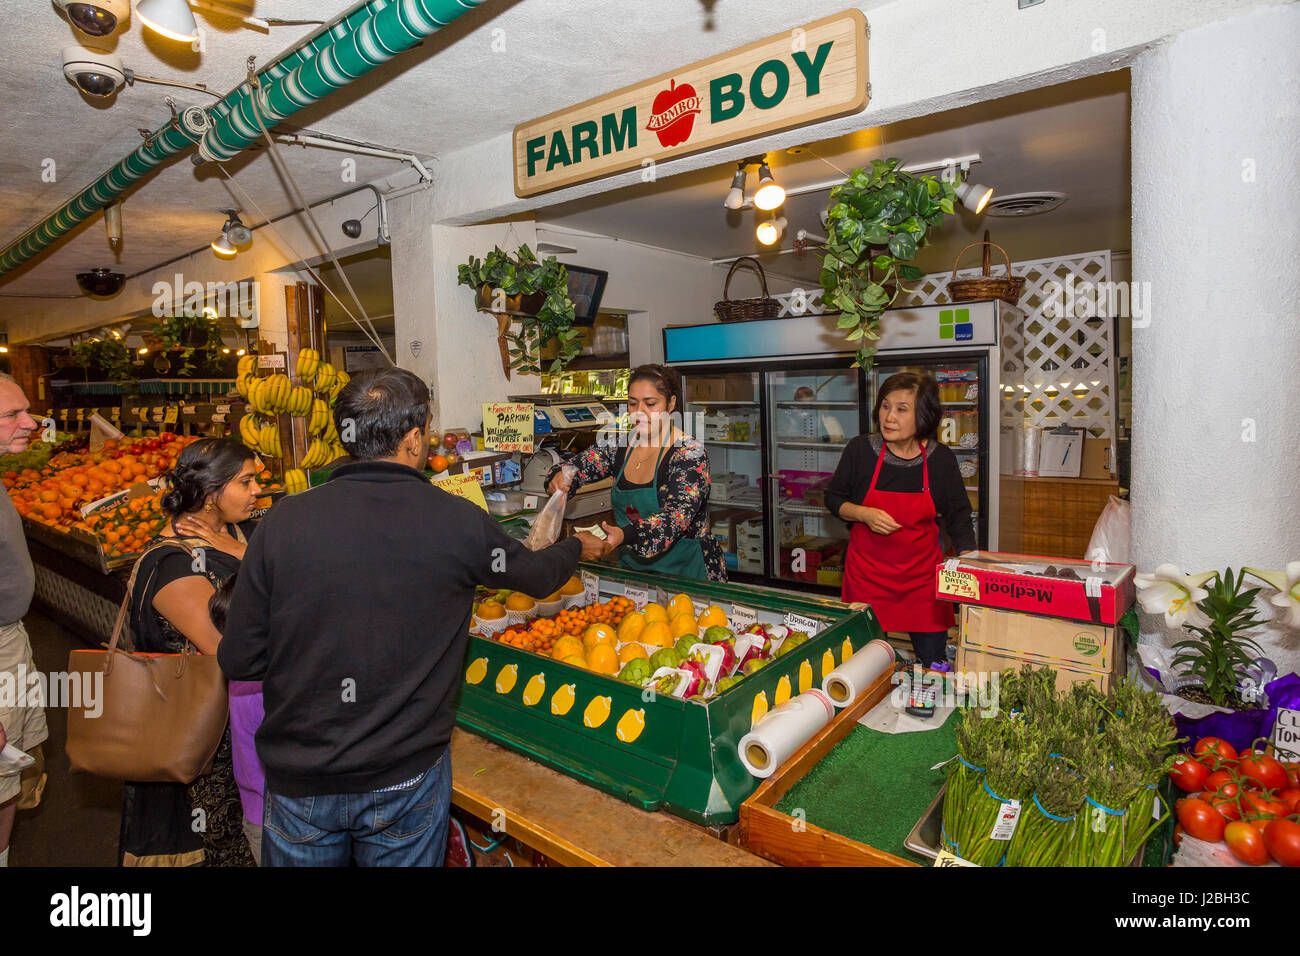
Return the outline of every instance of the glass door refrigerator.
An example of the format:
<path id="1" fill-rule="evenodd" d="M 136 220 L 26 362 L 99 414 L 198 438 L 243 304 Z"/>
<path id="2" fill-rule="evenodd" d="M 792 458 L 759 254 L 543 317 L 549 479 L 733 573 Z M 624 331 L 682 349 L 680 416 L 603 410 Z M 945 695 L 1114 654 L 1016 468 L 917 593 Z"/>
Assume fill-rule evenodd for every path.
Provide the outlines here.
<path id="1" fill-rule="evenodd" d="M 709 506 L 712 532 L 722 543 L 730 575 L 741 581 L 838 595 L 849 528 L 825 508 L 825 489 L 849 440 L 874 428 L 871 415 L 879 386 L 893 373 L 910 370 L 930 374 L 937 382 L 944 411 L 938 438 L 955 451 L 971 503 L 978 547 L 996 551 L 1001 522 L 1017 513 L 1006 505 L 1000 474 L 1011 472 L 1010 441 L 1023 406 L 1022 313 L 998 300 L 891 310 L 882 317 L 882 336 L 875 364 L 867 371 L 851 368 L 854 357 L 833 313 L 737 323 L 669 327 L 664 330 L 665 361 L 682 373 L 688 430 L 702 440 L 709 455 L 713 482 Z"/>

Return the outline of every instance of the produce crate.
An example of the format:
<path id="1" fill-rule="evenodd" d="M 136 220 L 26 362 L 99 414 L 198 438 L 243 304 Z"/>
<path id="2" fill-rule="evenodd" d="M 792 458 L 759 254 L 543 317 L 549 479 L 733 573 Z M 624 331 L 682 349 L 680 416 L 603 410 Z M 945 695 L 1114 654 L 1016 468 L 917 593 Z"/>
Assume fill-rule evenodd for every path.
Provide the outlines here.
<path id="1" fill-rule="evenodd" d="M 859 841 L 783 812 L 777 808 L 789 791 L 858 726 L 858 721 L 877 704 L 891 694 L 894 684 L 892 673 L 885 673 L 784 763 L 742 804 L 740 816 L 740 844 L 751 852 L 784 865 L 795 866 L 918 866 L 918 862 Z M 871 808 L 864 805 L 863 814 L 870 814 Z M 898 736 L 917 737 L 916 733 Z"/>
<path id="2" fill-rule="evenodd" d="M 584 563 L 583 568 L 599 576 L 601 600 L 624 593 L 627 586 L 649 589 L 651 601 L 684 592 L 699 604 L 720 604 L 731 614 L 734 604 L 754 610 L 760 623 L 782 624 L 788 613 L 816 619 L 822 627 L 812 639 L 709 700 L 683 700 L 643 691 L 640 687 L 471 634 L 457 704 L 458 725 L 647 810 L 664 810 L 709 827 L 737 822 L 742 802 L 753 793 L 758 783 L 741 765 L 736 746 L 758 718 L 793 695 L 820 684 L 824 675 L 882 633 L 871 609 L 856 611 L 831 600 L 749 587 L 634 572 L 605 565 Z"/>

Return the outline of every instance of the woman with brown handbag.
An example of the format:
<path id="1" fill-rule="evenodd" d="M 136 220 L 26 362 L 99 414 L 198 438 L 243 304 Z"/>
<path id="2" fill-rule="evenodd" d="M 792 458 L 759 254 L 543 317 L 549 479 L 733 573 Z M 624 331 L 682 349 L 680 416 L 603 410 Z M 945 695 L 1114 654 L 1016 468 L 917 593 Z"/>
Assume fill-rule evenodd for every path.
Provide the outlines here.
<path id="1" fill-rule="evenodd" d="M 217 588 L 239 569 L 252 523 L 246 524 L 261 492 L 256 479 L 262 465 L 253 452 L 233 439 L 206 439 L 191 444 L 181 454 L 170 476 L 172 489 L 162 498 L 163 510 L 171 517 L 136 563 L 130 605 L 130 621 L 137 652 L 169 654 L 194 653 L 215 654 L 220 635 L 209 616 L 208 605 Z M 251 866 L 255 864 L 242 827 L 243 812 L 233 774 L 230 729 L 226 728 L 210 770 L 188 783 L 126 783 L 118 861 L 123 866 Z"/>

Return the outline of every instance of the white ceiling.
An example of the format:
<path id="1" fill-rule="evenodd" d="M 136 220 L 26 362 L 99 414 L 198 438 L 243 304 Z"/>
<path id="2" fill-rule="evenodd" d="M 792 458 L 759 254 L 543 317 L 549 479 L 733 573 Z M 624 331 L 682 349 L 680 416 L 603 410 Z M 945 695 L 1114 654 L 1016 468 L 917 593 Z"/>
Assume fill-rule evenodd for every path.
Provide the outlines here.
<path id="1" fill-rule="evenodd" d="M 815 143 L 798 156 L 781 151 L 767 155 L 776 180 L 787 189 L 842 179 L 832 165 L 846 171 L 869 164 L 873 158 L 899 157 L 906 163 L 926 163 L 978 152 L 982 161 L 971 168 L 971 179 L 995 187 L 995 195 L 1047 190 L 1066 193 L 1070 198 L 1054 211 L 1021 218 L 977 216 L 963 209 L 931 234 L 931 243 L 917 258 L 926 271 L 949 269 L 962 246 L 981 237 L 986 227 L 1015 261 L 1097 249 L 1128 249 L 1130 216 L 1128 71 L 1120 71 Z M 618 236 L 711 259 L 756 254 L 770 272 L 815 281 L 820 266 L 815 255 L 789 255 L 796 229 L 825 235 L 817 214 L 827 205 L 827 190 L 788 198 L 781 212 L 790 223 L 778 247 L 762 247 L 753 234 L 761 214 L 752 209 L 729 211 L 721 205 L 736 167 L 731 163 L 552 207 L 538 215 L 543 223 L 564 228 Z M 978 265 L 978 249 L 963 258 L 963 265 Z M 752 196 L 757 176 L 750 170 L 747 195 Z"/>
<path id="2" fill-rule="evenodd" d="M 413 50 L 293 118 L 295 126 L 412 152 L 436 162 L 438 156 L 500 135 L 522 121 L 842 9 L 845 0 L 662 0 L 489 0 Z M 1023 98 L 1018 97 L 890 127 L 885 151 L 915 162 L 973 150 L 986 157 L 975 174 L 1004 192 L 1044 188 L 1070 192 L 1072 199 L 1057 213 L 1022 221 L 995 220 L 994 231 L 1017 259 L 1046 248 L 1127 247 L 1127 73 Z M 7 148 L 0 153 L 0 243 L 7 243 L 73 196 L 139 144 L 138 127 L 157 129 L 169 116 L 162 97 L 173 94 L 179 106 L 216 101 L 199 93 L 142 84 L 121 91 L 112 105 L 93 105 L 62 77 L 60 50 L 79 38 L 48 0 L 9 0 L 6 9 L 21 8 L 0 33 L 0 82 L 6 93 L 0 112 Z M 74 272 L 101 265 L 136 275 L 207 244 L 219 231 L 222 207 L 238 205 L 218 169 L 181 160 L 158 171 L 125 199 L 125 246 L 116 258 L 110 251 L 98 216 L 15 272 L 0 277 L 0 293 L 75 293 Z M 720 204 L 732 169 L 723 167 L 621 192 L 612 204 L 590 199 L 545 210 L 543 220 L 713 257 L 754 251 L 752 211 L 730 224 Z M 242 82 L 249 54 L 261 64 L 297 43 L 315 27 L 272 28 L 269 35 L 201 12 L 197 19 L 210 30 L 204 53 L 154 37 L 133 20 L 115 44 L 126 65 L 142 74 L 203 83 L 222 93 Z M 268 216 L 280 216 L 294 208 L 264 149 L 225 164 Z M 309 202 L 342 193 L 341 152 L 293 148 L 286 153 Z M 239 5 L 262 17 L 333 19 L 356 4 L 339 0 L 245 0 Z M 844 169 L 871 156 L 879 134 L 870 130 L 818 148 Z M 833 178 L 834 172 L 808 155 L 772 157 L 785 185 Z M 357 156 L 357 183 L 381 180 L 403 169 L 396 161 Z M 791 227 L 817 227 L 815 212 L 822 196 L 790 200 Z M 934 251 L 936 262 L 960 236 L 950 230 L 978 231 L 980 224 L 964 221 L 948 227 Z M 57 163 L 57 182 L 41 181 L 42 162 L 49 157 Z M 869 12 L 888 0 L 858 3 Z M 0 297 L 0 329 L 7 300 Z M 790 272 L 786 255 L 777 271 Z"/>

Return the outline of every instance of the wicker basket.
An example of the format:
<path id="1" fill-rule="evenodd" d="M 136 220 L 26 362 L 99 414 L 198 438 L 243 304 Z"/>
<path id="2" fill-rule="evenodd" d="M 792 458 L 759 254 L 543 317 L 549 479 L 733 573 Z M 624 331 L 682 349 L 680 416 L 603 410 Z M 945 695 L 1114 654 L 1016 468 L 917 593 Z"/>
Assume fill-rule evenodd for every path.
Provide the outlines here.
<path id="1" fill-rule="evenodd" d="M 725 323 L 775 318 L 780 314 L 780 302 L 769 296 L 764 270 L 759 262 L 751 257 L 741 257 L 734 262 L 728 272 L 724 286 L 724 298 L 714 304 L 714 311 L 720 322 Z M 729 288 L 733 273 L 743 264 L 757 272 L 761 282 L 762 296 L 758 297 L 732 300 L 729 297 Z"/>
<path id="2" fill-rule="evenodd" d="M 987 230 L 983 241 L 970 243 L 960 251 L 954 263 L 952 277 L 948 285 L 948 295 L 953 302 L 963 302 L 984 299 L 997 298 L 1017 306 L 1025 284 L 1025 278 L 1011 275 L 1011 266 L 1008 254 L 1001 246 L 991 242 Z M 962 255 L 973 246 L 983 246 L 983 258 L 982 277 L 956 279 L 957 266 Z M 1004 277 L 991 277 L 991 248 L 997 248 L 1004 257 L 1007 273 Z"/>

